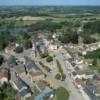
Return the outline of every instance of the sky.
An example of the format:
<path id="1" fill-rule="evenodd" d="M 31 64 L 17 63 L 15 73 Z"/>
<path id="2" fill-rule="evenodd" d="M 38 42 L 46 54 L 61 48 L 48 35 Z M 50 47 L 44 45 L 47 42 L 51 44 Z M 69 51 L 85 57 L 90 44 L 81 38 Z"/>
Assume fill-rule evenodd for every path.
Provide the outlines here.
<path id="1" fill-rule="evenodd" d="M 100 5 L 100 0 L 0 0 L 0 5 Z"/>

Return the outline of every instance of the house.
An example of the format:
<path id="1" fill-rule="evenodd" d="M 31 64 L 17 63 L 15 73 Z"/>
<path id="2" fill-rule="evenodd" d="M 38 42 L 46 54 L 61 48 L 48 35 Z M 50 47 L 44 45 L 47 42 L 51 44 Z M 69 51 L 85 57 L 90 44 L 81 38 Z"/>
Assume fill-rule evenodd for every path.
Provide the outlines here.
<path id="1" fill-rule="evenodd" d="M 28 57 L 25 57 L 25 66 L 27 71 L 30 72 L 30 71 L 35 69 L 36 70 L 40 70 L 36 64 L 35 65 L 35 61 Z"/>
<path id="2" fill-rule="evenodd" d="M 94 72 L 88 71 L 76 71 L 78 72 L 74 71 L 73 71 L 71 75 L 74 80 L 77 78 L 82 79 L 82 78 L 87 79 L 92 79 L 94 75 Z"/>
<path id="3" fill-rule="evenodd" d="M 48 87 L 44 89 L 39 95 L 32 99 L 35 100 L 48 100 L 49 97 L 50 99 L 50 97 L 53 93 L 53 91 L 49 88 Z"/>
<path id="4" fill-rule="evenodd" d="M 15 72 L 19 75 L 23 73 L 25 73 L 25 66 L 22 64 L 20 64 L 13 67 L 14 72 Z"/>
<path id="5" fill-rule="evenodd" d="M 30 71 L 29 74 L 32 78 L 32 81 L 36 81 L 39 80 L 44 79 L 44 74 L 40 71 L 33 70 L 35 71 Z"/>
<path id="6" fill-rule="evenodd" d="M 96 100 L 96 93 L 95 95 L 96 91 L 96 86 L 91 83 L 92 82 L 87 82 L 86 84 L 86 88 L 85 86 L 84 90 L 91 99 L 92 100 Z"/>
<path id="7" fill-rule="evenodd" d="M 84 89 L 85 85 L 85 84 L 81 79 L 77 78 L 76 77 L 75 82 L 76 86 L 81 89 Z"/>
<path id="8" fill-rule="evenodd" d="M 17 76 L 18 76 L 31 88 L 33 85 L 33 81 L 39 80 L 44 78 L 44 75 L 35 63 L 34 61 L 27 57 L 25 57 L 25 66 L 24 64 L 20 64 L 14 67 L 13 69 L 16 74 L 17 72 Z"/>
<path id="9" fill-rule="evenodd" d="M 36 46 L 37 50 L 39 53 L 40 54 L 45 54 L 43 53 L 47 52 L 47 48 L 44 44 L 40 44 Z"/>
<path id="10" fill-rule="evenodd" d="M 84 46 L 84 49 L 85 53 L 83 51 L 83 54 L 86 54 L 88 51 L 93 51 L 98 49 L 99 47 L 100 49 L 100 42 L 95 43 L 89 44 Z"/>
<path id="11" fill-rule="evenodd" d="M 92 82 L 96 87 L 96 96 L 100 98 L 100 75 L 95 75 L 92 80 Z"/>
<path id="12" fill-rule="evenodd" d="M 44 79 L 40 79 L 42 80 L 35 81 L 35 82 L 40 90 L 43 91 L 45 88 L 50 86 L 50 84 Z"/>
<path id="13" fill-rule="evenodd" d="M 93 78 L 93 79 L 88 80 L 86 83 L 86 87 L 84 89 L 86 93 L 90 96 L 91 100 L 100 100 L 100 75 L 95 75 Z"/>
<path id="14" fill-rule="evenodd" d="M 31 97 L 32 93 L 30 88 L 28 86 L 21 78 L 17 76 L 16 78 L 17 79 L 13 81 L 13 87 L 17 92 L 18 90 L 18 92 L 20 99 L 18 100 L 27 100 L 25 99 Z"/>
<path id="15" fill-rule="evenodd" d="M 57 50 L 57 45 L 55 43 L 51 43 L 48 45 L 48 49 L 51 50 Z"/>
<path id="16" fill-rule="evenodd" d="M 9 77 L 7 69 L 5 69 L 5 68 L 1 66 L 0 69 L 0 84 L 3 84 L 4 82 L 8 82 L 8 77 Z"/>
<path id="17" fill-rule="evenodd" d="M 4 51 L 6 52 L 4 53 L 10 54 L 14 54 L 14 50 L 13 52 L 14 48 L 10 43 L 9 45 L 5 47 Z"/>
<path id="18" fill-rule="evenodd" d="M 81 71 L 88 70 L 88 65 L 84 63 L 80 63 L 82 64 L 77 64 L 77 66 Z"/>
<path id="19" fill-rule="evenodd" d="M 7 63 L 10 67 L 13 67 L 17 65 L 16 59 L 15 56 L 12 55 L 8 58 Z"/>

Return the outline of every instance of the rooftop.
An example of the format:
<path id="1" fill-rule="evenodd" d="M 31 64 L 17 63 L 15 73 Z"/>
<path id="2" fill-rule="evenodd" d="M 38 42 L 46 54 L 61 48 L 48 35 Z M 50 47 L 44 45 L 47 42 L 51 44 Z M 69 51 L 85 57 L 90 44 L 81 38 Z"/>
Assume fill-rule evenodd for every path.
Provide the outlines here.
<path id="1" fill-rule="evenodd" d="M 18 77 L 16 81 L 15 82 L 15 83 L 19 90 L 23 88 L 24 87 L 28 88 L 27 87 L 27 86 L 24 81 L 23 81 Z"/>
<path id="2" fill-rule="evenodd" d="M 27 57 L 25 57 L 25 61 L 26 59 L 25 64 L 28 70 L 31 70 L 33 68 L 37 70 L 39 70 L 38 66 L 36 65 L 34 61 Z"/>
<path id="3" fill-rule="evenodd" d="M 44 98 L 48 97 L 52 94 L 52 90 L 50 88 L 46 88 L 46 89 L 42 91 L 39 95 L 34 98 L 33 100 L 44 100 Z"/>

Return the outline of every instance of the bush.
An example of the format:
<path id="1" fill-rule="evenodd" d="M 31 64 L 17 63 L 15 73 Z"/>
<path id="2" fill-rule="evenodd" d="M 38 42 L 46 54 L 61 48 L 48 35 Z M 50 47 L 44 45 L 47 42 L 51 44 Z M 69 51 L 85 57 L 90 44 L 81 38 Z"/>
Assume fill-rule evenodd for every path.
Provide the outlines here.
<path id="1" fill-rule="evenodd" d="M 48 53 L 43 53 L 45 54 L 40 54 L 41 58 L 45 58 L 48 57 Z"/>
<path id="2" fill-rule="evenodd" d="M 63 82 L 65 80 L 66 76 L 63 72 L 63 68 L 62 70 L 61 65 L 59 61 L 57 60 L 56 59 L 58 69 L 61 76 L 60 80 L 61 79 Z"/>
<path id="3" fill-rule="evenodd" d="M 49 72 L 52 70 L 48 67 L 49 66 L 44 65 L 41 61 L 39 63 L 43 68 Z"/>
<path id="4" fill-rule="evenodd" d="M 52 56 L 48 56 L 46 60 L 48 62 L 49 62 L 53 61 L 53 57 Z"/>
<path id="5" fill-rule="evenodd" d="M 1 66 L 4 60 L 4 58 L 1 54 L 0 57 L 0 64 Z"/>
<path id="6" fill-rule="evenodd" d="M 58 69 L 61 74 L 63 73 L 63 71 L 61 67 L 61 65 L 58 60 L 56 60 Z"/>
<path id="7" fill-rule="evenodd" d="M 30 40 L 26 40 L 24 44 L 26 50 L 27 49 L 32 48 L 32 41 Z"/>
<path id="8" fill-rule="evenodd" d="M 62 80 L 63 82 L 66 78 L 66 75 L 64 74 L 62 74 Z"/>
<path id="9" fill-rule="evenodd" d="M 14 51 L 17 53 L 22 53 L 23 52 L 23 48 L 21 46 L 17 46 L 19 47 L 16 47 Z"/>
<path id="10" fill-rule="evenodd" d="M 57 73 L 59 74 L 56 74 L 55 78 L 58 80 L 61 80 L 61 74 Z"/>
<path id="11" fill-rule="evenodd" d="M 89 52 L 84 56 L 86 59 L 90 58 L 90 59 L 94 58 L 95 59 L 100 59 L 100 49 L 97 49 L 97 50 Z"/>

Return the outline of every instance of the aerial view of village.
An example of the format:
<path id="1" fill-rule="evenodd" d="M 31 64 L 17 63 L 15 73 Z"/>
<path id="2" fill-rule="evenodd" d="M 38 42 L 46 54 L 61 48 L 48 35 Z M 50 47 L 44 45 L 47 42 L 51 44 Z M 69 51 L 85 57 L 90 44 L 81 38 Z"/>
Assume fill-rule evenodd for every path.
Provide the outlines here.
<path id="1" fill-rule="evenodd" d="M 31 0 L 0 0 L 0 100 L 100 100 L 100 5 L 100 0 L 35 0 L 37 1 Z"/>

